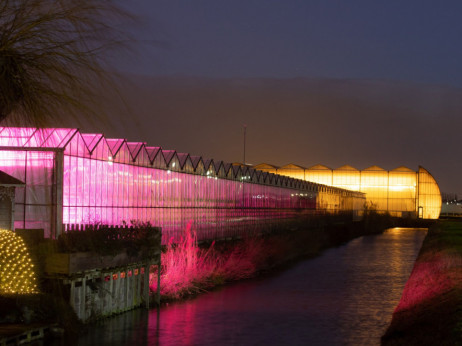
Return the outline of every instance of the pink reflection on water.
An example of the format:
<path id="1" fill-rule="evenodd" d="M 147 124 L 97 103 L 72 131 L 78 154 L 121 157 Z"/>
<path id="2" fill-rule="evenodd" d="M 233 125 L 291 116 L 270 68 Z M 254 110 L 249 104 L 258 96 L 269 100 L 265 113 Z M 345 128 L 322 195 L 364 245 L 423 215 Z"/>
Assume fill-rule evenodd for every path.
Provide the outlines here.
<path id="1" fill-rule="evenodd" d="M 393 309 L 399 300 L 402 288 L 408 277 L 424 236 L 424 232 L 394 232 L 359 238 L 340 247 L 328 250 L 320 257 L 302 262 L 286 270 L 264 278 L 246 281 L 224 287 L 187 301 L 162 307 L 160 311 L 140 309 L 118 315 L 90 328 L 88 336 L 82 336 L 79 344 L 86 345 L 114 344 L 118 345 L 379 345 L 381 336 L 390 322 Z M 389 263 L 399 262 L 404 265 L 397 270 Z"/>

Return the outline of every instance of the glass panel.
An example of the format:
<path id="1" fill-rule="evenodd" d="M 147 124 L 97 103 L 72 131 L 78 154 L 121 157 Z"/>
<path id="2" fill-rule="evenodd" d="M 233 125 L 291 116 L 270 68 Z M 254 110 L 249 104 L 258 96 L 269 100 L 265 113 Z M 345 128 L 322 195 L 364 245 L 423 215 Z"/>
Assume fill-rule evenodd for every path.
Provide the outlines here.
<path id="1" fill-rule="evenodd" d="M 82 134 L 82 137 L 89 152 L 93 152 L 93 150 L 103 136 L 102 134 Z"/>
<path id="2" fill-rule="evenodd" d="M 277 172 L 277 167 L 265 163 L 261 163 L 263 164 L 260 164 L 253 166 L 254 169 L 259 170 L 265 172 L 276 174 Z"/>
<path id="3" fill-rule="evenodd" d="M 106 137 L 106 141 L 109 147 L 113 157 L 118 153 L 118 151 L 124 142 L 124 140 L 122 139 L 107 139 Z"/>
<path id="4" fill-rule="evenodd" d="M 54 130 L 48 138 L 42 145 L 42 147 L 64 148 L 68 143 L 68 141 L 79 131 L 76 129 L 67 129 L 63 128 L 65 129 L 54 129 Z"/>
<path id="5" fill-rule="evenodd" d="M 142 147 L 138 155 L 136 160 L 136 164 L 140 166 L 149 167 L 151 166 L 151 162 L 149 158 L 149 156 L 145 148 L 146 147 Z"/>
<path id="6" fill-rule="evenodd" d="M 377 166 L 373 166 L 361 172 L 361 186 L 360 191 L 366 194 L 367 201 L 370 207 L 379 211 L 384 212 L 388 211 L 388 172 Z"/>
<path id="7" fill-rule="evenodd" d="M 418 187 L 419 191 L 418 196 L 418 202 L 419 210 L 421 210 L 421 217 L 427 219 L 435 219 L 439 218 L 442 203 L 441 194 L 438 186 L 435 180 L 431 174 L 426 170 L 422 167 L 419 167 L 419 178 Z"/>
<path id="8" fill-rule="evenodd" d="M 124 163 L 128 164 L 133 162 L 127 144 L 126 146 L 126 142 L 123 142 L 118 151 L 113 158 L 114 162 Z"/>
<path id="9" fill-rule="evenodd" d="M 146 150 L 148 154 L 148 156 L 151 162 L 153 162 L 160 151 L 160 147 L 146 147 Z"/>
<path id="10" fill-rule="evenodd" d="M 360 187 L 361 179 L 360 171 L 350 166 L 343 166 L 333 171 L 333 186 L 355 191 L 360 191 Z"/>
<path id="11" fill-rule="evenodd" d="M 54 129 L 41 129 L 43 130 L 38 130 L 34 132 L 34 133 L 24 145 L 26 147 L 41 147 L 43 143 L 47 141 L 50 135 L 50 134 L 54 132 Z"/>
<path id="12" fill-rule="evenodd" d="M 9 127 L 4 127 L 0 134 L 0 146 L 10 146 L 23 147 L 24 145 L 29 139 L 36 131 L 36 128 L 23 128 L 15 127 L 17 128 Z"/>
<path id="13" fill-rule="evenodd" d="M 87 157 L 89 156 L 89 152 L 80 133 L 76 133 L 70 140 L 67 144 L 65 148 L 64 153 L 68 155 L 83 157 Z"/>
<path id="14" fill-rule="evenodd" d="M 127 142 L 127 146 L 129 150 L 131 157 L 132 161 L 135 161 L 141 149 L 144 145 L 144 143 L 140 142 Z"/>
<path id="15" fill-rule="evenodd" d="M 333 173 L 331 169 L 325 166 L 319 165 L 317 165 L 305 170 L 305 179 L 308 181 L 326 185 L 332 185 L 333 181 Z"/>
<path id="16" fill-rule="evenodd" d="M 277 169 L 277 174 L 288 176 L 296 179 L 305 180 L 305 169 L 302 167 L 296 165 L 290 164 L 289 165 L 283 166 Z"/>
<path id="17" fill-rule="evenodd" d="M 416 203 L 417 181 L 417 173 L 409 169 L 401 169 L 396 169 L 389 172 L 388 209 L 391 215 L 402 217 L 416 217 Z"/>

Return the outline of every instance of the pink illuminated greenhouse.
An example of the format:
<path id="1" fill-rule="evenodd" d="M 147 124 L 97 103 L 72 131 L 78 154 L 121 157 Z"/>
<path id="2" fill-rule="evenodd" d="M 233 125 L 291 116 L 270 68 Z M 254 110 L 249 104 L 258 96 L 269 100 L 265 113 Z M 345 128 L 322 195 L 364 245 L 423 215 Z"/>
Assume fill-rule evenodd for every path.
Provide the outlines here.
<path id="1" fill-rule="evenodd" d="M 123 139 L 109 139 L 100 134 L 84 134 L 75 129 L 51 128 L 47 129 L 2 127 L 0 131 L 0 170 L 26 184 L 16 187 L 14 199 L 14 228 L 43 228 L 47 237 L 55 237 L 70 227 L 91 224 L 119 225 L 133 221 L 150 222 L 155 226 L 162 227 L 164 235 L 173 236 L 192 221 L 200 238 L 227 237 L 245 229 L 268 227 L 284 220 L 292 219 L 302 212 L 345 212 L 357 216 L 364 205 L 364 194 L 308 182 L 259 171 L 249 168 L 225 163 L 147 145 L 140 142 L 128 142 Z"/>

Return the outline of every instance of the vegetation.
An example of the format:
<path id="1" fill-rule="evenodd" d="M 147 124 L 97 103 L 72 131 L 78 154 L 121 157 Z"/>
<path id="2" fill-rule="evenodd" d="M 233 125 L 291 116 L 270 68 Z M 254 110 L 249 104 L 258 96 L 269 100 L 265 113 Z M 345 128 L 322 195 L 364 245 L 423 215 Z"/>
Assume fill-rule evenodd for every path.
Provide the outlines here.
<path id="1" fill-rule="evenodd" d="M 245 241 L 228 248 L 218 248 L 214 242 L 207 248 L 199 248 L 196 235 L 189 224 L 183 238 L 177 243 L 169 242 L 161 258 L 163 270 L 161 278 L 161 294 L 163 299 L 172 300 L 180 299 L 189 295 L 193 295 L 213 286 L 229 281 L 248 278 L 256 273 L 258 256 L 262 256 L 262 248 L 263 242 L 255 239 Z M 151 291 L 157 292 L 157 273 L 152 273 L 150 280 Z"/>
<path id="2" fill-rule="evenodd" d="M 111 78 L 105 71 L 105 52 L 123 42 L 122 35 L 115 27 L 120 19 L 128 16 L 109 0 L 3 0 L 0 4 L 0 121 L 7 119 L 12 123 L 28 124 L 43 126 L 64 112 L 66 116 L 71 115 L 78 119 L 82 114 L 89 113 L 95 103 L 94 96 L 95 84 L 106 84 Z"/>
<path id="3" fill-rule="evenodd" d="M 138 223 L 130 227 L 112 227 L 101 225 L 91 225 L 83 231 L 75 230 L 68 231 L 59 236 L 58 241 L 58 250 L 61 252 L 93 252 L 102 255 L 115 255 L 121 252 L 126 251 L 129 256 L 137 255 L 141 251 L 158 248 L 160 241 L 160 228 L 152 227 L 149 223 L 143 224 Z"/>
<path id="4" fill-rule="evenodd" d="M 382 339 L 382 345 L 462 345 L 462 222 L 449 222 L 439 223 L 430 228 L 422 247 L 410 277 L 406 284 L 399 304 L 395 310 L 391 324 Z"/>
<path id="5" fill-rule="evenodd" d="M 283 232 L 228 242 L 214 242 L 198 246 L 195 232 L 188 225 L 182 240 L 176 244 L 170 242 L 162 254 L 161 283 L 160 287 L 161 301 L 165 302 L 182 299 L 195 295 L 227 282 L 254 277 L 261 273 L 285 266 L 298 259 L 316 256 L 325 248 L 339 245 L 358 236 L 381 232 L 385 229 L 392 226 L 394 221 L 390 216 L 370 212 L 362 222 L 335 222 L 327 216 L 311 220 L 311 224 L 301 220 L 286 227 Z M 152 268 L 150 279 L 150 286 L 151 292 L 157 292 L 157 268 Z"/>

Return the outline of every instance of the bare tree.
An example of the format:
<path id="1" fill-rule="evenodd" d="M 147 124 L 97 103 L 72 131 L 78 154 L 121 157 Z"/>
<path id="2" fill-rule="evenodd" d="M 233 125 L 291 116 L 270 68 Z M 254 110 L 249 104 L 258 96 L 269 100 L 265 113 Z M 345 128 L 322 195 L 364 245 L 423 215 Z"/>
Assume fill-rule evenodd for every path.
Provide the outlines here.
<path id="1" fill-rule="evenodd" d="M 122 44 L 125 38 L 113 25 L 130 16 L 110 1 L 104 0 L 0 0 L 0 120 L 21 125 L 25 124 L 37 126 L 47 125 L 61 114 L 77 118 L 92 111 L 95 86 L 105 84 L 111 80 L 111 75 L 106 72 L 105 52 Z"/>

